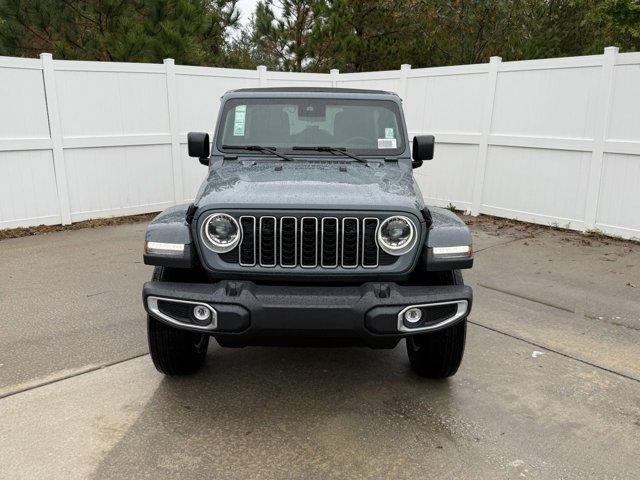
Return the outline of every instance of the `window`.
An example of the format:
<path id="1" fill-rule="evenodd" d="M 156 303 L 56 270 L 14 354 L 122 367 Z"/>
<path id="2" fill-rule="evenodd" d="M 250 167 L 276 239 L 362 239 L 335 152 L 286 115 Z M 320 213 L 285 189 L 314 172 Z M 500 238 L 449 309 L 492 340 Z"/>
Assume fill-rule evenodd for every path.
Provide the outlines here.
<path id="1" fill-rule="evenodd" d="M 257 145 L 276 148 L 280 151 L 289 151 L 295 146 L 304 147 L 328 146 L 348 149 L 349 152 L 371 155 L 396 155 L 404 151 L 404 134 L 398 106 L 395 102 L 383 100 L 362 100 L 327 98 L 289 98 L 285 99 L 269 98 L 245 98 L 226 101 L 216 142 L 220 150 L 223 145 L 234 146 Z"/>

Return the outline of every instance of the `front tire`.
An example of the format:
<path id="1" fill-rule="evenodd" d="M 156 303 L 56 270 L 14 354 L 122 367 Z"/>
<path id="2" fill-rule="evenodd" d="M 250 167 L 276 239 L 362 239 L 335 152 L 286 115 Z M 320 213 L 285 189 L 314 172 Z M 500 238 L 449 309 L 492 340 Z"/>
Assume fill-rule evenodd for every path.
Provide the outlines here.
<path id="1" fill-rule="evenodd" d="M 406 338 L 407 352 L 412 369 L 419 375 L 428 378 L 440 379 L 452 376 L 456 373 L 461 363 L 464 354 L 467 324 L 466 318 L 452 326 L 442 330 L 431 333 L 415 335 Z M 446 284 L 463 285 L 463 279 L 459 270 L 448 272 L 448 281 L 445 280 Z"/>
<path id="2" fill-rule="evenodd" d="M 184 375 L 192 373 L 198 370 L 204 362 L 209 344 L 209 335 L 177 329 L 148 316 L 147 327 L 149 351 L 155 367 L 160 372 L 167 375 Z M 171 271 L 164 267 L 156 267 L 152 279 L 156 281 L 170 281 Z"/>

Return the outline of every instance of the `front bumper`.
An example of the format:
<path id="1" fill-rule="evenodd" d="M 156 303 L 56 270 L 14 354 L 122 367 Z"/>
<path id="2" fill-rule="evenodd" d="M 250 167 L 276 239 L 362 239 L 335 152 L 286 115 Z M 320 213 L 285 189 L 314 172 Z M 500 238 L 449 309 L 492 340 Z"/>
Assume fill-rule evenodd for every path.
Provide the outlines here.
<path id="1" fill-rule="evenodd" d="M 389 282 L 364 284 L 357 286 L 301 286 L 261 285 L 246 281 L 222 281 L 212 284 L 177 283 L 153 281 L 145 284 L 143 290 L 143 302 L 146 310 L 152 317 L 178 328 L 209 333 L 228 346 L 319 343 L 338 346 L 347 345 L 363 345 L 390 349 L 404 336 L 442 329 L 465 319 L 471 310 L 472 289 L 464 285 L 438 286 L 407 286 Z M 419 327 L 409 328 L 403 323 L 401 314 L 410 306 L 418 306 L 426 315 Z M 185 305 L 203 305 L 211 309 L 212 321 L 206 325 L 194 321 Z"/>

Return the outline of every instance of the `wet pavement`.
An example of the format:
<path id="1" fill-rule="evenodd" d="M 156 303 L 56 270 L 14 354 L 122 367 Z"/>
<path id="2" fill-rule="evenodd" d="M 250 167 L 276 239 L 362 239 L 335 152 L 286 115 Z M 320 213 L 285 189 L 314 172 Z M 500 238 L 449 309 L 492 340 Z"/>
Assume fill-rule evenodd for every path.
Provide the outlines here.
<path id="1" fill-rule="evenodd" d="M 264 348 L 222 349 L 212 342 L 203 371 L 186 378 L 165 378 L 155 371 L 147 354 L 140 286 L 151 270 L 140 262 L 144 223 L 0 241 L 0 298 L 3 316 L 0 343 L 0 418 L 0 478 L 570 478 L 637 478 L 640 471 L 640 254 L 640 245 L 599 239 L 588 241 L 576 234 L 539 229 L 500 228 L 488 222 L 473 225 L 477 265 L 464 277 L 474 287 L 475 303 L 469 326 L 465 359 L 457 375 L 446 381 L 427 381 L 411 373 L 402 342 L 395 350 Z"/>

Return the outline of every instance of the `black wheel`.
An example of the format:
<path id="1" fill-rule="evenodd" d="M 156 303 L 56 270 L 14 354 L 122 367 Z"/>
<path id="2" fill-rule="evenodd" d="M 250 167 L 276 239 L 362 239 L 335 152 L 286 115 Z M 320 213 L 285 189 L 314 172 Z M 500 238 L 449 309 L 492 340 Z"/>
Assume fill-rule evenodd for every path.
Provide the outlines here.
<path id="1" fill-rule="evenodd" d="M 407 352 L 412 369 L 419 375 L 428 378 L 445 378 L 454 375 L 458 370 L 464 354 L 467 323 L 466 319 L 445 329 L 430 333 L 411 336 L 406 339 Z M 447 273 L 448 279 L 442 279 L 449 284 L 458 285 L 463 284 L 461 272 L 457 270 Z"/>
<path id="2" fill-rule="evenodd" d="M 151 357 L 157 370 L 167 375 L 185 375 L 194 372 L 200 368 L 204 362 L 209 342 L 209 335 L 177 329 L 148 316 L 148 344 Z M 163 267 L 155 267 L 152 279 L 162 281 L 170 281 L 171 271 Z"/>

